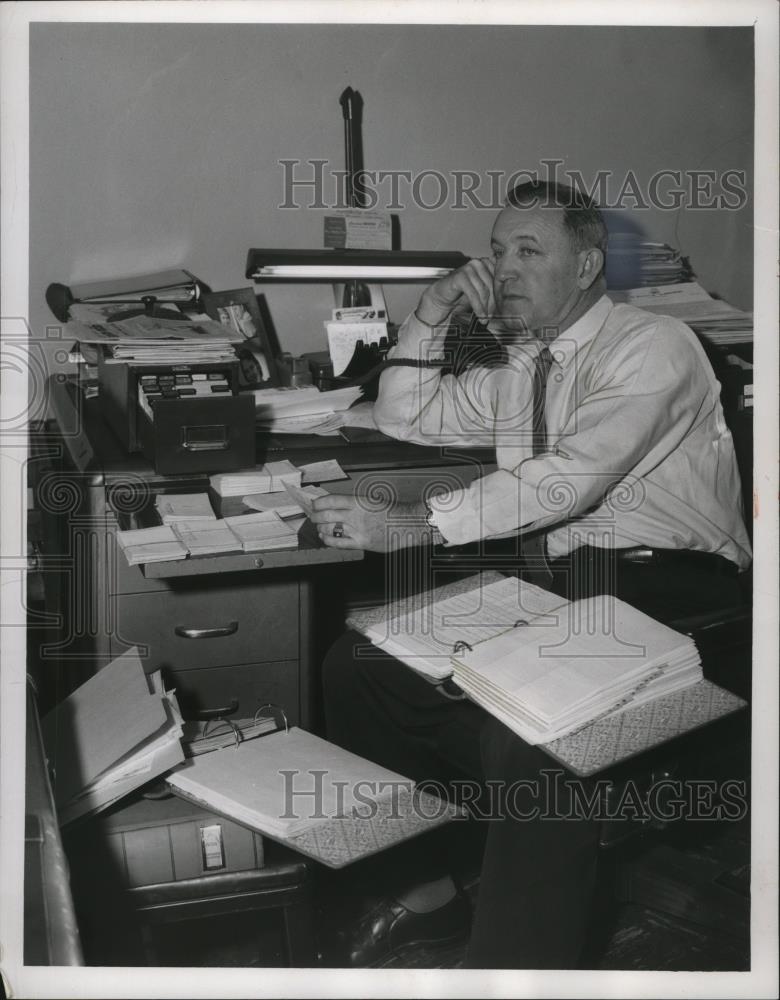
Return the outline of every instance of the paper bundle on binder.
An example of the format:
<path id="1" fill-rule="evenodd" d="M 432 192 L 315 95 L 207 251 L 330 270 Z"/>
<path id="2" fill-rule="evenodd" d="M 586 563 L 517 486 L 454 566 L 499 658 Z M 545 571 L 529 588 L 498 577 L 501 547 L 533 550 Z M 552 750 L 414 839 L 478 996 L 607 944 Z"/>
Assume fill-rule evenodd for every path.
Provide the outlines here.
<path id="1" fill-rule="evenodd" d="M 512 577 L 477 586 L 456 595 L 404 608 L 366 623 L 352 619 L 349 624 L 360 629 L 374 644 L 434 681 L 452 678 L 465 693 L 530 744 L 548 742 L 572 732 L 604 714 L 632 707 L 697 683 L 702 677 L 701 663 L 694 642 L 612 596 L 601 596 L 573 602 Z"/>

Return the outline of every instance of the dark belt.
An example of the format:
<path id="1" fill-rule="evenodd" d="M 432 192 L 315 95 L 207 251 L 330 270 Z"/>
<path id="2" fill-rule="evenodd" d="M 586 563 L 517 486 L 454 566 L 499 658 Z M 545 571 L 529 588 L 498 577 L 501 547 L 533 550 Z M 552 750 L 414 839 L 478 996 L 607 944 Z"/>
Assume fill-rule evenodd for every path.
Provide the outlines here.
<path id="1" fill-rule="evenodd" d="M 687 567 L 716 575 L 731 577 L 737 577 L 739 570 L 735 563 L 717 554 L 694 550 L 663 549 L 643 547 L 614 550 L 616 558 L 621 561 L 640 565 L 644 564 L 665 567 Z"/>

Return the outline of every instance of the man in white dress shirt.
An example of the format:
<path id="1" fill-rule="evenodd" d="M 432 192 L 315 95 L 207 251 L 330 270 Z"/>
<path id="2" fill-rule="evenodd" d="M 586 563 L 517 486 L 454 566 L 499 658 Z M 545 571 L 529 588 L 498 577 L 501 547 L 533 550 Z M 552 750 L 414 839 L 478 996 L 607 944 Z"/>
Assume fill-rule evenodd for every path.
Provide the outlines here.
<path id="1" fill-rule="evenodd" d="M 606 227 L 591 201 L 563 186 L 527 182 L 512 191 L 492 230 L 492 256 L 476 259 L 426 289 L 415 312 L 404 323 L 390 358 L 413 362 L 388 368 L 382 375 L 374 414 L 378 427 L 389 435 L 425 445 L 494 446 L 498 468 L 464 489 L 378 512 L 349 497 L 326 496 L 315 501 L 313 518 L 326 545 L 384 551 L 415 544 L 457 545 L 520 533 L 551 587 L 570 599 L 609 592 L 666 621 L 739 602 L 738 573 L 750 566 L 750 546 L 741 511 L 741 490 L 731 435 L 724 421 L 717 380 L 696 337 L 682 322 L 612 302 L 605 294 Z M 329 738 L 414 778 L 465 776 L 509 782 L 538 774 L 552 762 L 473 704 L 454 701 L 387 656 L 359 660 L 351 654 L 359 637 L 348 632 L 329 653 L 323 672 Z M 575 967 L 584 938 L 595 872 L 596 825 L 589 821 L 536 823 L 490 822 L 468 964 L 483 967 Z M 452 315 L 466 305 L 486 319 L 503 346 L 503 360 L 454 375 L 436 366 Z M 391 907 L 365 926 L 349 960 L 359 964 L 410 938 L 425 936 L 419 905 Z M 433 882 L 433 898 L 454 905 Z M 445 918 L 439 930 L 443 939 L 450 929 Z"/>

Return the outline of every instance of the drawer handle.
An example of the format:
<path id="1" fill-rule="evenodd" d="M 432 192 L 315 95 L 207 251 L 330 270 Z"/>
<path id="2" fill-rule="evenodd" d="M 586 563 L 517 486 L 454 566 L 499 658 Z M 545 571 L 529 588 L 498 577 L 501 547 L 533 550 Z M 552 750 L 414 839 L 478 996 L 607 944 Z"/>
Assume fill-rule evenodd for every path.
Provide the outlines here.
<path id="1" fill-rule="evenodd" d="M 177 625 L 174 630 L 176 635 L 182 638 L 189 639 L 199 639 L 224 637 L 232 635 L 236 633 L 238 629 L 238 621 L 231 621 L 228 625 L 209 628 L 188 627 L 181 625 Z"/>

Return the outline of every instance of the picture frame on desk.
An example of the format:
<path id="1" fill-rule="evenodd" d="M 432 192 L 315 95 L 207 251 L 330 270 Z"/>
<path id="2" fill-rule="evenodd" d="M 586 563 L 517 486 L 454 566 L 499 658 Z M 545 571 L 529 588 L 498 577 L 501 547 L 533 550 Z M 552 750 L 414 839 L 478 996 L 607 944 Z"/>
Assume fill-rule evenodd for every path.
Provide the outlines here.
<path id="1" fill-rule="evenodd" d="M 210 318 L 242 334 L 246 342 L 235 344 L 239 358 L 239 383 L 242 388 L 271 388 L 280 386 L 280 379 L 266 326 L 260 312 L 257 299 L 252 286 L 242 288 L 204 293 L 202 299 L 204 310 Z"/>

